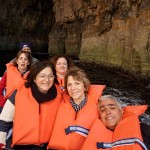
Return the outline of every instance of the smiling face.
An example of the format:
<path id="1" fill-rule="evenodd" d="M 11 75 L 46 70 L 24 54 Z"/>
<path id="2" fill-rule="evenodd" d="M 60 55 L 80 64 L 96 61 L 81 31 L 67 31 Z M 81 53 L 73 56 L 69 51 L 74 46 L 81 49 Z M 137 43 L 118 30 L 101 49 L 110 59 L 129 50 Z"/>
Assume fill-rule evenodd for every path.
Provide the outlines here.
<path id="1" fill-rule="evenodd" d="M 31 53 L 31 49 L 28 47 L 23 47 L 22 50 L 23 51 Z"/>
<path id="2" fill-rule="evenodd" d="M 67 83 L 67 89 L 68 93 L 72 98 L 76 104 L 80 104 L 85 97 L 85 90 L 84 83 L 81 81 L 79 81 L 74 78 L 72 77 L 74 76 L 68 76 Z"/>
<path id="3" fill-rule="evenodd" d="M 18 58 L 17 60 L 16 58 L 16 63 L 17 61 L 19 71 L 22 73 L 26 71 L 29 64 L 29 61 L 25 53 L 22 53 Z"/>
<path id="4" fill-rule="evenodd" d="M 112 99 L 109 99 L 101 101 L 99 103 L 99 110 L 100 118 L 106 127 L 110 129 L 110 130 L 114 130 L 117 125 L 122 118 L 123 110 L 123 109 L 119 107 L 116 101 Z"/>
<path id="5" fill-rule="evenodd" d="M 59 58 L 57 59 L 59 60 L 57 60 L 55 68 L 56 68 L 56 73 L 59 75 L 66 75 L 68 68 L 67 60 L 65 58 L 61 57 Z"/>
<path id="6" fill-rule="evenodd" d="M 51 88 L 54 83 L 54 77 L 55 79 L 52 69 L 49 67 L 47 67 L 45 68 L 39 72 L 35 79 L 34 78 L 34 82 L 35 82 L 37 86 L 39 91 L 42 93 L 47 93 L 50 88 Z"/>

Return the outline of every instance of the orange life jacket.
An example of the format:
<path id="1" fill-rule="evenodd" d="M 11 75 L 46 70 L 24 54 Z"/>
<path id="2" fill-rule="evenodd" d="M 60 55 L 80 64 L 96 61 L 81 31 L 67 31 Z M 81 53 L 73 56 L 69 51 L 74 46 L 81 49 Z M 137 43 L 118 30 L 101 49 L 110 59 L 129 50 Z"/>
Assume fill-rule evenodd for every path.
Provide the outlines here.
<path id="1" fill-rule="evenodd" d="M 138 115 L 144 113 L 147 107 L 146 105 L 141 105 L 143 106 L 129 106 L 125 107 L 124 112 L 123 118 L 119 123 L 115 129 L 114 131 L 107 129 L 101 121 L 100 119 L 95 120 L 94 124 L 93 124 L 88 136 L 87 137 L 81 149 L 82 150 L 98 150 L 96 149 L 103 150 L 144 150 L 142 149 L 146 150 L 146 147 L 143 141 L 140 129 L 140 125 Z"/>
<path id="2" fill-rule="evenodd" d="M 48 145 L 49 148 L 59 149 L 78 150 L 80 149 L 95 119 L 97 119 L 99 115 L 98 114 L 98 110 L 97 106 L 98 102 L 98 98 L 102 93 L 102 92 L 105 87 L 106 86 L 100 85 L 91 85 L 89 91 L 87 98 L 88 98 L 87 101 L 86 105 L 77 113 L 76 112 L 72 107 L 71 103 L 70 102 L 70 96 L 66 95 L 64 95 L 64 101 L 61 102 L 57 115 L 54 127 L 50 141 Z"/>
<path id="3" fill-rule="evenodd" d="M 60 89 L 64 91 L 65 90 L 64 86 L 65 86 L 64 82 L 64 78 L 60 79 L 62 78 L 57 77 L 58 82 L 60 86 Z"/>
<path id="4" fill-rule="evenodd" d="M 25 80 L 29 72 L 27 72 L 22 76 L 20 72 L 18 71 L 17 67 L 12 64 L 13 63 L 8 63 L 7 65 L 6 63 L 7 70 L 7 74 L 6 89 L 6 94 L 5 99 L 9 97 L 14 91 L 15 90 L 20 86 L 24 84 L 25 82 Z"/>
<path id="5" fill-rule="evenodd" d="M 32 144 L 35 145 L 39 145 L 43 143 L 48 143 L 50 138 L 55 119 L 57 111 L 61 101 L 61 94 L 59 94 L 60 89 L 59 86 L 55 85 L 57 89 L 57 97 L 54 99 L 40 104 L 36 101 L 32 95 L 31 88 L 25 88 L 25 86 L 22 86 L 17 92 L 15 98 L 15 113 L 14 118 L 13 135 L 12 146 L 17 145 L 28 145 Z"/>

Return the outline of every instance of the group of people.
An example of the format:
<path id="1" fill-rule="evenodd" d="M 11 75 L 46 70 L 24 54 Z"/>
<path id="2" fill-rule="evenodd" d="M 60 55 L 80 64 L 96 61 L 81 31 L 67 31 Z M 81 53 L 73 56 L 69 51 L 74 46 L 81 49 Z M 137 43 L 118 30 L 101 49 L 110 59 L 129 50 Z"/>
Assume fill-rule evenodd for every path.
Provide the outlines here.
<path id="1" fill-rule="evenodd" d="M 59 149 L 64 150 L 91 150 L 102 149 L 125 150 L 148 150 L 150 144 L 150 140 L 148 134 L 142 134 L 143 129 L 139 120 L 139 116 L 147 110 L 147 105 L 137 106 L 127 106 L 122 108 L 121 103 L 114 97 L 110 95 L 102 95 L 106 85 L 92 85 L 87 75 L 84 70 L 78 67 L 73 63 L 72 59 L 66 56 L 55 56 L 50 59 L 51 60 L 39 61 L 31 56 L 31 47 L 29 43 L 23 43 L 15 59 L 6 65 L 7 68 L 0 82 L 0 105 L 1 109 L 0 118 L 0 149 L 29 150 L 55 150 Z M 4 96 L 4 90 L 6 91 Z"/>

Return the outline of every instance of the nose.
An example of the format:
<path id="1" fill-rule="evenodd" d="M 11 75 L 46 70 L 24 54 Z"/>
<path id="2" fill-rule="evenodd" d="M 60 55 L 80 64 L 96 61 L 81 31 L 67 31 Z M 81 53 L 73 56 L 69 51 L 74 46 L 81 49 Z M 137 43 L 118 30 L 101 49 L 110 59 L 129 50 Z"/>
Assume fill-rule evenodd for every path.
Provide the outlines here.
<path id="1" fill-rule="evenodd" d="M 49 81 L 50 79 L 50 77 L 49 76 L 45 76 L 45 80 Z"/>
<path id="2" fill-rule="evenodd" d="M 25 59 L 22 59 L 23 62 L 25 62 Z"/>
<path id="3" fill-rule="evenodd" d="M 110 114 L 110 109 L 108 107 L 106 110 L 106 114 Z"/>
<path id="4" fill-rule="evenodd" d="M 71 88 L 71 90 L 74 90 L 76 88 L 75 85 L 72 85 Z"/>
<path id="5" fill-rule="evenodd" d="M 61 68 L 65 68 L 65 67 L 62 63 L 60 66 Z"/>

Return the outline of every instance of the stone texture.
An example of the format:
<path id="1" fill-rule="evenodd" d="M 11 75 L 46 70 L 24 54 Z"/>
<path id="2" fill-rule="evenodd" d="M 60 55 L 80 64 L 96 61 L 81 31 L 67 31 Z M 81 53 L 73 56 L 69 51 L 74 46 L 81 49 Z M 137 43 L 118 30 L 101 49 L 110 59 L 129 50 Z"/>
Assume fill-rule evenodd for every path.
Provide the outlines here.
<path id="1" fill-rule="evenodd" d="M 52 1 L 46 0 L 25 0 L 21 1 L 15 0 L 1 0 L 0 3 L 0 50 L 17 50 L 18 52 L 18 43 L 21 41 L 25 41 L 32 42 L 33 46 L 33 51 L 40 51 L 48 48 L 48 35 L 55 20 L 54 21 L 54 16 L 52 8 L 53 8 L 53 4 Z"/>
<path id="2" fill-rule="evenodd" d="M 58 26 L 61 26 L 61 31 L 58 31 L 59 39 L 60 41 L 62 33 L 66 33 L 64 34 L 62 42 L 64 45 L 60 51 L 77 57 L 84 62 L 93 62 L 104 66 L 121 68 L 121 69 L 137 76 L 150 76 L 150 16 L 150 0 L 75 0 L 54 0 L 54 10 L 56 22 Z M 51 31 L 49 36 L 50 42 L 54 35 Z M 59 45 L 55 46 L 59 48 Z M 48 50 L 52 50 L 51 48 Z"/>
<path id="3" fill-rule="evenodd" d="M 22 1 L 12 0 L 0 0 L 0 50 L 12 50 L 17 49 L 18 41 L 27 41 L 32 42 L 34 51 L 39 52 L 44 52 L 48 51 L 51 55 L 58 54 L 67 54 L 75 58 L 79 58 L 83 62 L 93 62 L 108 67 L 118 68 L 137 76 L 150 77 L 150 0 L 52 0 L 26 0 Z"/>

